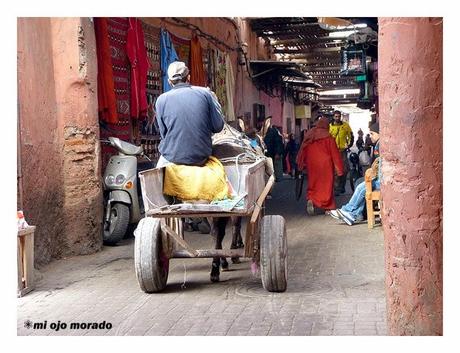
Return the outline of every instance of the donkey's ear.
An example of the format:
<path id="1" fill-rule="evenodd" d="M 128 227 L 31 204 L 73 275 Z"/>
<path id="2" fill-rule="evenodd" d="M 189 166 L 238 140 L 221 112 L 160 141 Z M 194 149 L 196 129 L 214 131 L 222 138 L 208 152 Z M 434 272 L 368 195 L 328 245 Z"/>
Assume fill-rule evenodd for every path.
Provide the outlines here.
<path id="1" fill-rule="evenodd" d="M 240 118 L 238 118 L 238 123 L 240 127 L 242 132 L 245 132 L 246 131 L 245 126 L 244 120 Z"/>
<path id="2" fill-rule="evenodd" d="M 271 125 L 271 119 L 272 117 L 270 116 L 265 119 L 264 124 L 262 128 L 261 134 L 263 135 L 261 136 L 265 136 L 267 132 Z"/>

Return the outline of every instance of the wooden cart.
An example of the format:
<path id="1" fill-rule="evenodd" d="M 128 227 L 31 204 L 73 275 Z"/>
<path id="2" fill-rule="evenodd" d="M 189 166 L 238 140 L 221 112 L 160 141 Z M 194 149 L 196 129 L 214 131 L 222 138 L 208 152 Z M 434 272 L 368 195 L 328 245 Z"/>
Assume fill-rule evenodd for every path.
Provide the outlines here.
<path id="1" fill-rule="evenodd" d="M 169 259 L 174 258 L 211 258 L 216 256 L 250 258 L 260 263 L 260 270 L 263 288 L 271 292 L 281 292 L 286 290 L 287 282 L 287 240 L 284 217 L 277 215 L 263 215 L 263 206 L 265 199 L 273 185 L 274 179 L 273 174 L 265 184 L 265 164 L 263 159 L 250 164 L 238 164 L 232 163 L 224 166 L 228 178 L 244 204 L 232 208 L 209 204 L 169 204 L 163 194 L 163 186 L 164 168 L 147 170 L 139 173 L 143 200 L 145 207 L 145 217 L 140 221 L 135 233 L 135 270 L 139 285 L 144 292 L 151 293 L 162 291 L 166 286 L 169 267 Z M 243 249 L 193 249 L 185 239 L 181 218 L 188 217 L 228 217 L 239 216 L 248 218 Z"/>

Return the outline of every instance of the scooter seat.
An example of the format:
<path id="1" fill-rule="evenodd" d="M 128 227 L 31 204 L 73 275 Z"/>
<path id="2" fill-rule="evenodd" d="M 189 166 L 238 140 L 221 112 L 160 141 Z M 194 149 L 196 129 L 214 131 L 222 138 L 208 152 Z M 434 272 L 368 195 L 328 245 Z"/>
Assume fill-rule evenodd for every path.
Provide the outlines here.
<path id="1" fill-rule="evenodd" d="M 126 155 L 141 155 L 143 151 L 143 150 L 142 146 L 137 146 L 119 139 L 120 138 L 113 137 L 109 137 L 109 140 L 112 146 L 116 148 L 117 150 Z"/>

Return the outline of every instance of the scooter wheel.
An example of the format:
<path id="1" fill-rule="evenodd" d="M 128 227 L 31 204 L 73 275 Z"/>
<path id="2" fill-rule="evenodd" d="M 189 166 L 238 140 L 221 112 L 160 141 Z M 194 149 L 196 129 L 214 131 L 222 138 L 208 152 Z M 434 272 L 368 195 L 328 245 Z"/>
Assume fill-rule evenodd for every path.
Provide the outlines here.
<path id="1" fill-rule="evenodd" d="M 109 224 L 104 224 L 103 233 L 103 241 L 105 245 L 115 245 L 122 240 L 127 230 L 129 224 L 130 216 L 130 211 L 128 206 L 122 203 L 112 203 L 111 206 Z"/>

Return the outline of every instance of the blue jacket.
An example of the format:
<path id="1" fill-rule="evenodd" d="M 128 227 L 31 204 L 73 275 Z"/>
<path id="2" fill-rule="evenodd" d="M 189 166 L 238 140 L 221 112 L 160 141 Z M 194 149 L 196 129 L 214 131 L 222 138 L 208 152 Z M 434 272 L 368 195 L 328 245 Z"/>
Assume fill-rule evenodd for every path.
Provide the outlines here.
<path id="1" fill-rule="evenodd" d="M 221 112 L 220 105 L 207 88 L 195 86 L 185 83 L 180 83 L 175 86 L 169 91 L 160 95 L 156 102 L 156 112 L 161 138 L 159 149 L 161 155 L 169 161 L 176 164 L 191 165 L 196 165 L 201 166 L 205 164 L 212 152 L 212 134 L 219 132 L 223 129 L 224 121 Z"/>

